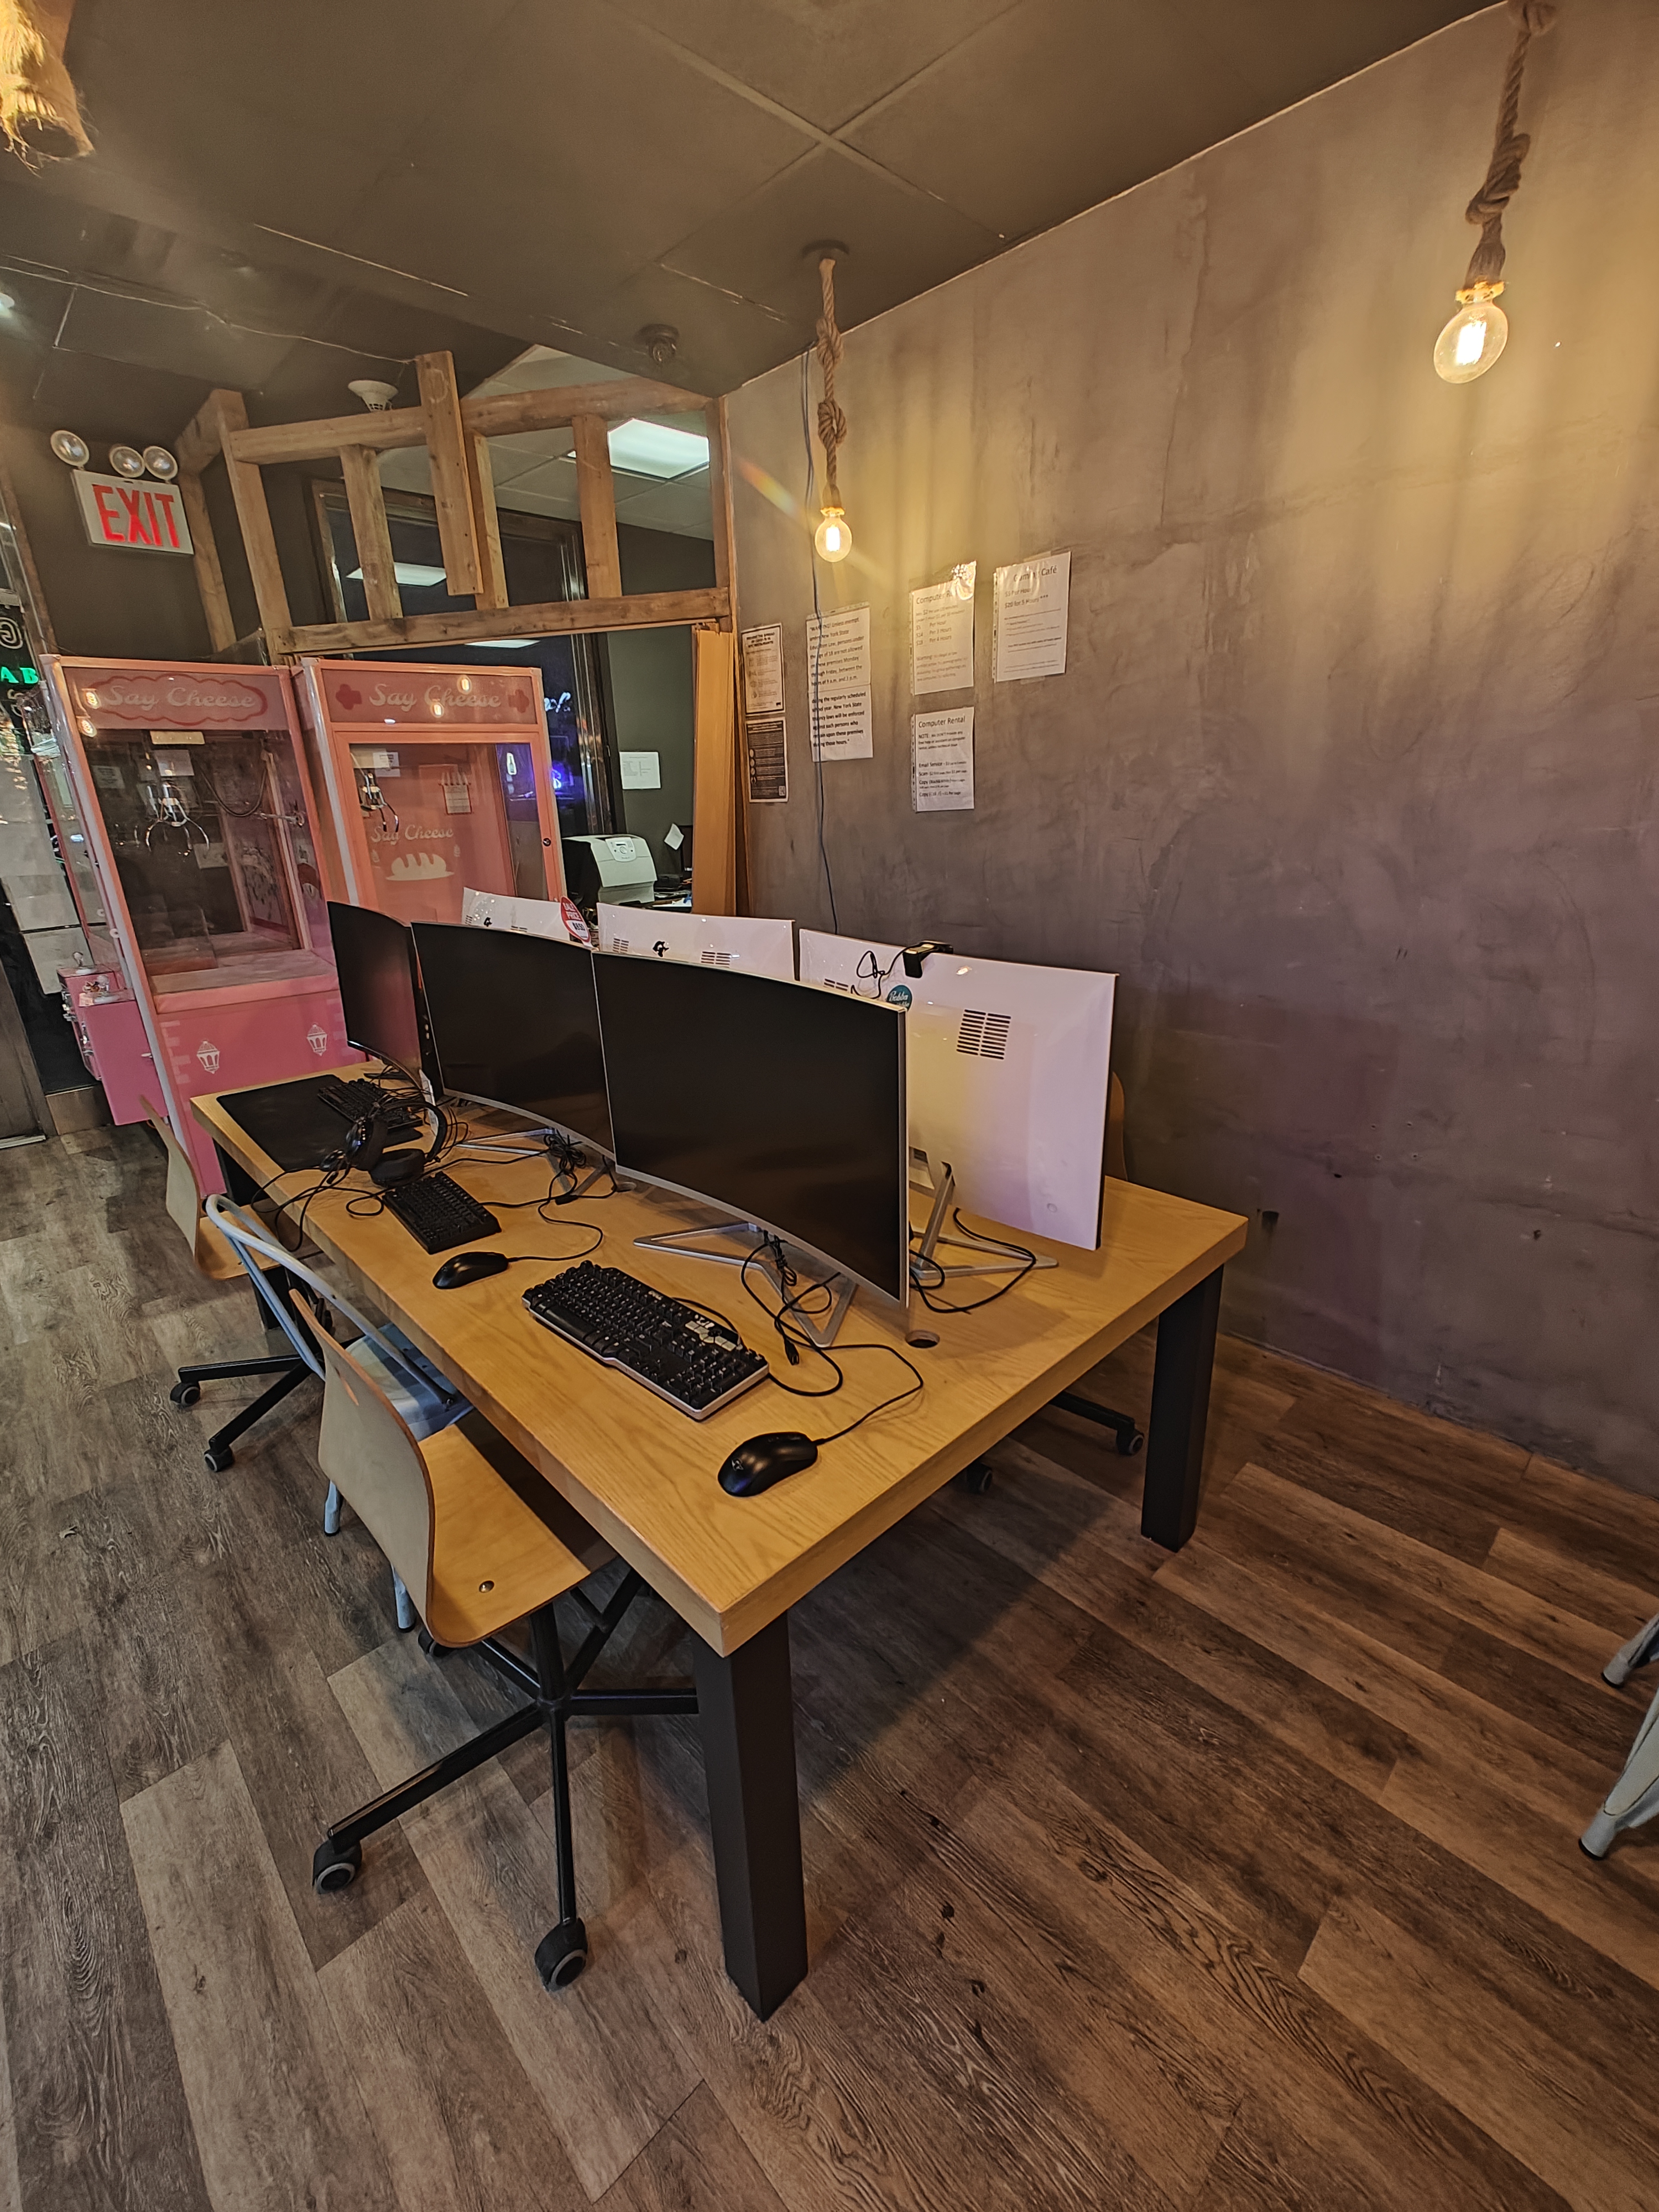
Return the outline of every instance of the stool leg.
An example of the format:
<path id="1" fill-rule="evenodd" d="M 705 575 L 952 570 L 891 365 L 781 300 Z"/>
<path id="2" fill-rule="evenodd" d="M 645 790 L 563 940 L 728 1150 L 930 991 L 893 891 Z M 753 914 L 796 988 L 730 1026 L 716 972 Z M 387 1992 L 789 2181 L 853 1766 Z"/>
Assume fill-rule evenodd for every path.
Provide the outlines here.
<path id="1" fill-rule="evenodd" d="M 1604 1858 L 1618 1834 L 1659 1816 L 1659 1693 L 1656 1697 L 1638 1731 L 1625 1768 L 1601 1808 L 1579 1841 L 1585 1854 L 1598 1860 Z"/>
<path id="2" fill-rule="evenodd" d="M 341 1498 L 337 1486 L 331 1481 L 325 1500 L 322 1525 L 324 1533 L 330 1537 L 337 1534 L 341 1524 Z"/>
<path id="3" fill-rule="evenodd" d="M 576 1888 L 566 1730 L 570 1692 L 553 1607 L 548 1604 L 530 1618 L 532 1641 L 544 1714 L 550 1727 L 556 1881 L 559 1921 L 538 1946 L 534 1961 L 544 1986 L 552 1994 L 567 1987 L 582 1972 L 587 1960 L 587 1941 L 585 1927 L 576 1911 Z"/>
<path id="4" fill-rule="evenodd" d="M 1656 1614 L 1617 1651 L 1602 1671 L 1603 1680 L 1613 1686 L 1620 1686 L 1637 1668 L 1659 1660 L 1659 1614 Z"/>

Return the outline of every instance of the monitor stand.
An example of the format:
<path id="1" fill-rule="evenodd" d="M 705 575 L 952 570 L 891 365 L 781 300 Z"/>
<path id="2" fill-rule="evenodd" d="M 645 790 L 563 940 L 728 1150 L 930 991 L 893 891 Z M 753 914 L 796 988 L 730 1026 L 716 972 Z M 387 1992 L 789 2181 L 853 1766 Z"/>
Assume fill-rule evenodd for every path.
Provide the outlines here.
<path id="1" fill-rule="evenodd" d="M 1059 1265 L 1054 1258 L 1037 1255 L 1032 1262 L 1007 1252 L 1002 1243 L 957 1225 L 947 1233 L 945 1224 L 957 1200 L 954 1170 L 945 1162 L 941 1176 L 926 1152 L 912 1146 L 910 1155 L 912 1178 L 933 1193 L 929 1218 L 912 1261 L 912 1274 L 921 1262 L 930 1263 L 942 1279 L 1001 1273 L 1022 1273 Z M 986 1255 L 969 1261 L 948 1262 L 938 1256 L 941 1247 Z"/>
<path id="2" fill-rule="evenodd" d="M 703 1228 L 635 1237 L 635 1246 L 743 1268 L 746 1262 L 761 1273 L 783 1301 L 813 1286 L 806 1270 L 819 1264 L 783 1245 L 786 1259 L 793 1265 L 799 1260 L 805 1263 L 796 1268 L 798 1280 L 793 1291 L 782 1282 L 769 1247 L 782 1241 L 755 1224 L 734 1221 Z M 858 1287 L 852 1275 L 840 1274 L 816 1279 L 833 1294 L 833 1304 L 827 1316 L 811 1316 L 793 1308 L 789 1317 L 808 1343 L 823 1352 L 832 1346 Z M 708 1240 L 724 1239 L 732 1249 L 710 1249 Z"/>

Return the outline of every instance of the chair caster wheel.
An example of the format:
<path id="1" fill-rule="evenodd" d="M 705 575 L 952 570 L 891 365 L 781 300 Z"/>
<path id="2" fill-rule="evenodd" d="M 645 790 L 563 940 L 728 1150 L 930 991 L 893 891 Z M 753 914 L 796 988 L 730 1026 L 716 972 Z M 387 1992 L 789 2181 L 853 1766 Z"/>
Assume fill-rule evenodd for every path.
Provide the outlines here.
<path id="1" fill-rule="evenodd" d="M 358 1844 L 339 1845 L 326 1838 L 313 1853 L 313 1887 L 319 1897 L 335 1893 L 349 1887 L 362 1868 L 362 1846 Z"/>
<path id="2" fill-rule="evenodd" d="M 453 1648 L 442 1645 L 435 1642 L 429 1632 L 423 1626 L 416 1630 L 416 1639 L 418 1646 L 423 1655 L 429 1658 L 441 1660 L 449 1656 Z"/>
<path id="3" fill-rule="evenodd" d="M 988 1461 L 982 1459 L 974 1462 L 959 1472 L 954 1479 L 957 1486 L 970 1494 L 984 1495 L 991 1490 L 994 1479 L 994 1470 Z"/>
<path id="4" fill-rule="evenodd" d="M 197 1382 L 181 1381 L 173 1387 L 169 1394 L 172 1403 L 182 1407 L 194 1404 L 199 1401 L 201 1395 L 201 1386 Z"/>
<path id="5" fill-rule="evenodd" d="M 585 1924 L 577 1919 L 555 1927 L 543 1940 L 535 1952 L 535 1965 L 544 1988 L 552 1994 L 568 1987 L 581 1974 L 588 1960 Z"/>
<path id="6" fill-rule="evenodd" d="M 1120 1431 L 1116 1442 L 1116 1449 L 1121 1455 L 1133 1457 L 1143 1451 L 1146 1442 L 1145 1434 L 1137 1429 L 1126 1435 Z"/>
<path id="7" fill-rule="evenodd" d="M 204 1453 L 205 1465 L 210 1471 L 216 1473 L 228 1470 L 234 1463 L 234 1454 L 229 1448 L 210 1448 Z"/>

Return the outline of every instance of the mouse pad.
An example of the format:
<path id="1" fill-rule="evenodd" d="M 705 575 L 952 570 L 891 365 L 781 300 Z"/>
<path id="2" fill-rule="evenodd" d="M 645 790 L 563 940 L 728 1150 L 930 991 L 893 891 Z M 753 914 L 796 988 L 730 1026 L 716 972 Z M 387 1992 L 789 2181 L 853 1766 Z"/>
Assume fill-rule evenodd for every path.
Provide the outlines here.
<path id="1" fill-rule="evenodd" d="M 326 1156 L 340 1151 L 349 1127 L 343 1117 L 320 1103 L 313 1079 L 303 1079 L 236 1092 L 222 1099 L 225 1112 L 282 1168 L 288 1171 L 319 1167 Z"/>

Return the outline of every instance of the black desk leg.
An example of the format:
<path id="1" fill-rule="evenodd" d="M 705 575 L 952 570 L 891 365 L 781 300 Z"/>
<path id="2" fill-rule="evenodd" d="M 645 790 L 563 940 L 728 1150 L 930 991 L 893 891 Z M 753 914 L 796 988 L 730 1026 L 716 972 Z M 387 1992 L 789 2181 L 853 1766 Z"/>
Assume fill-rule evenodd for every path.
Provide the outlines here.
<path id="1" fill-rule="evenodd" d="M 226 1194 L 234 1204 L 248 1206 L 261 1194 L 261 1188 L 240 1164 L 216 1143 L 215 1148 L 223 1177 Z"/>
<path id="2" fill-rule="evenodd" d="M 767 2018 L 805 1975 L 807 1955 L 787 1619 L 784 1614 L 727 1657 L 693 1637 L 694 1662 L 726 1971 L 759 2018 Z"/>
<path id="3" fill-rule="evenodd" d="M 1164 1310 L 1158 1322 L 1152 1407 L 1148 1426 L 1141 1528 L 1145 1536 L 1172 1551 L 1182 1548 L 1192 1534 L 1196 1522 L 1223 1272 L 1219 1267 Z"/>

